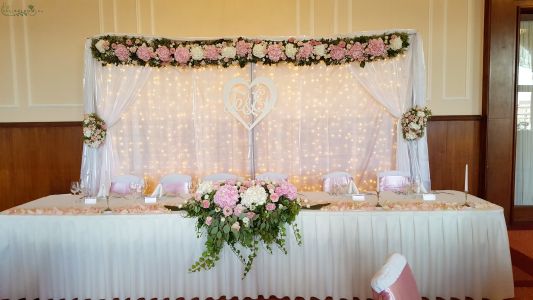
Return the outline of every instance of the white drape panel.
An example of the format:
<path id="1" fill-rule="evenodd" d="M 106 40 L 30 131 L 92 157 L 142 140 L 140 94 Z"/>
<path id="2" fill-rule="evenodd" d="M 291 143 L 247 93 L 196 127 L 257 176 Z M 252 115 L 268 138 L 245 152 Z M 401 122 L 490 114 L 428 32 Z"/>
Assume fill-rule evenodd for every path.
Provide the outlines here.
<path id="1" fill-rule="evenodd" d="M 256 168 L 259 173 L 269 171 L 289 174 L 290 181 L 296 184 L 300 190 L 322 190 L 322 176 L 333 171 L 344 171 L 353 175 L 357 186 L 365 190 L 375 190 L 376 171 L 390 169 L 393 165 L 395 155 L 394 148 L 396 143 L 394 125 L 394 120 L 352 76 L 349 65 L 327 66 L 323 64 L 299 67 L 283 64 L 273 66 L 256 65 L 254 77 L 269 77 L 275 82 L 278 93 L 278 100 L 275 107 L 255 129 Z"/>
<path id="2" fill-rule="evenodd" d="M 116 171 L 123 174 L 130 173 L 158 178 L 170 173 L 178 173 L 190 175 L 196 178 L 201 178 L 209 174 L 225 172 L 243 176 L 248 175 L 249 161 L 247 156 L 248 134 L 246 129 L 224 109 L 222 90 L 225 83 L 235 77 L 243 77 L 249 80 L 249 69 L 236 67 L 226 68 L 209 68 L 187 69 L 170 67 L 166 68 L 154 69 L 146 84 L 138 93 L 139 101 L 133 104 L 122 116 L 122 121 L 115 126 L 117 135 L 113 136 L 112 142 L 117 145 L 120 162 Z"/>
<path id="3" fill-rule="evenodd" d="M 517 130 L 516 149 L 515 192 L 515 205 L 533 205 L 533 185 L 531 184 L 533 181 L 533 158 L 532 154 L 533 144 L 533 130 Z"/>
<path id="4" fill-rule="evenodd" d="M 273 256 L 264 250 L 260 251 L 252 269 L 245 280 L 241 280 L 243 265 L 226 246 L 221 256 L 221 260 L 213 270 L 190 274 L 186 271 L 202 252 L 204 239 L 196 239 L 195 220 L 173 215 L 21 216 L 0 215 L 0 299 L 55 299 L 170 298 L 185 297 L 185 299 L 227 296 L 250 297 L 273 295 L 324 299 L 330 295 L 334 299 L 371 298 L 370 280 L 391 253 L 398 252 L 406 256 L 415 276 L 422 296 L 434 299 L 438 296 L 446 299 L 471 297 L 476 300 L 484 298 L 495 300 L 513 297 L 512 272 L 506 228 L 502 210 L 429 212 L 322 212 L 304 211 L 296 219 L 302 231 L 303 246 L 297 246 L 291 230 L 287 242 L 288 255 L 284 255 L 275 247 Z"/>
<path id="5" fill-rule="evenodd" d="M 408 148 L 408 144 L 401 135 L 401 125 L 399 121 L 403 113 L 414 105 L 424 106 L 426 101 L 425 96 L 425 71 L 421 39 L 415 32 L 409 36 L 411 45 L 406 53 L 396 58 L 368 63 L 363 69 L 356 64 L 351 65 L 352 73 L 356 79 L 396 120 L 397 132 L 396 164 L 395 169 L 412 173 L 411 168 L 411 161 L 416 165 L 415 172 L 412 176 L 420 176 L 425 189 L 430 190 L 429 160 L 427 150 L 427 140 L 426 136 L 416 142 L 418 154 L 413 153 L 410 158 Z"/>

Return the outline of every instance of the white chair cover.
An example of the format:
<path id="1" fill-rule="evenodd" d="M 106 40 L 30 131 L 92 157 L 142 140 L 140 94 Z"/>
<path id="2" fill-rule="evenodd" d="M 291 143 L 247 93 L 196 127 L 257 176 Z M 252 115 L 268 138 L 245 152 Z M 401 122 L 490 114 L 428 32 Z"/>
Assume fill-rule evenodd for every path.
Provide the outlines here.
<path id="1" fill-rule="evenodd" d="M 339 194 L 358 193 L 357 187 L 355 185 L 352 175 L 346 172 L 332 172 L 323 176 L 323 191 L 328 193 Z"/>
<path id="2" fill-rule="evenodd" d="M 110 191 L 111 193 L 120 194 L 128 194 L 135 191 L 131 191 L 130 184 L 133 183 L 141 185 L 144 183 L 143 179 L 137 176 L 133 175 L 120 175 L 122 176 L 117 176 L 112 179 L 111 184 Z"/>
<path id="3" fill-rule="evenodd" d="M 204 177 L 202 181 L 223 181 L 230 180 L 241 181 L 243 180 L 242 177 L 237 176 L 237 175 L 226 173 L 215 173 L 217 174 L 212 174 Z"/>
<path id="4" fill-rule="evenodd" d="M 396 192 L 405 190 L 409 186 L 410 182 L 410 174 L 406 172 L 402 171 L 392 170 L 394 171 L 387 171 L 378 173 L 377 187 L 378 191 L 394 191 Z"/>
<path id="5" fill-rule="evenodd" d="M 170 174 L 161 178 L 160 183 L 162 191 L 162 194 L 170 195 L 189 194 L 192 183 L 192 179 L 190 175 L 176 174 Z"/>
<path id="6" fill-rule="evenodd" d="M 266 172 L 256 176 L 256 179 L 261 180 L 282 181 L 288 181 L 288 176 L 287 174 L 271 172 Z"/>

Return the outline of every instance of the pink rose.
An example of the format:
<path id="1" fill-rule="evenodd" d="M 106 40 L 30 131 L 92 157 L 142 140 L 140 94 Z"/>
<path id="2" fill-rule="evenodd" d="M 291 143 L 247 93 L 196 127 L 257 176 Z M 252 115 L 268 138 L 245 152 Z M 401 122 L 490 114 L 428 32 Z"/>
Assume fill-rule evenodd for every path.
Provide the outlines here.
<path id="1" fill-rule="evenodd" d="M 380 38 L 378 39 L 371 39 L 368 43 L 368 45 L 365 51 L 370 55 L 375 57 L 378 56 L 385 56 L 387 52 L 386 51 L 386 46 L 382 39 Z"/>
<path id="2" fill-rule="evenodd" d="M 130 55 L 130 53 L 126 46 L 125 46 L 122 44 L 118 44 L 114 49 L 114 53 L 121 62 L 126 61 L 129 59 Z"/>
<path id="3" fill-rule="evenodd" d="M 266 210 L 268 211 L 272 211 L 275 210 L 276 207 L 274 203 L 268 203 L 266 206 Z"/>
<path id="4" fill-rule="evenodd" d="M 246 212 L 246 217 L 250 220 L 251 220 L 255 217 L 255 213 L 253 212 L 248 212 L 247 214 Z"/>
<path id="5" fill-rule="evenodd" d="M 131 39 L 127 39 L 126 41 L 126 45 L 130 46 L 134 44 L 133 43 Z"/>
<path id="6" fill-rule="evenodd" d="M 154 54 L 153 51 L 154 50 L 150 47 L 148 47 L 144 44 L 139 47 L 138 48 L 136 52 L 138 58 L 146 62 L 147 61 L 151 59 Z"/>
<path id="7" fill-rule="evenodd" d="M 210 216 L 208 216 L 205 221 L 205 224 L 208 226 L 210 226 L 212 222 L 212 217 Z"/>
<path id="8" fill-rule="evenodd" d="M 204 54 L 207 59 L 212 60 L 218 60 L 219 58 L 219 49 L 214 45 L 207 45 L 205 46 L 204 47 Z"/>
<path id="9" fill-rule="evenodd" d="M 236 222 L 232 224 L 231 229 L 234 231 L 238 231 L 240 230 L 240 226 L 239 222 Z"/>
<path id="10" fill-rule="evenodd" d="M 313 49 L 313 45 L 309 42 L 305 43 L 303 43 L 299 49 L 297 55 L 296 53 L 296 58 L 300 60 L 309 58 L 309 57 L 312 53 Z"/>
<path id="11" fill-rule="evenodd" d="M 346 49 L 339 44 L 340 45 L 330 45 L 329 50 L 330 55 L 333 60 L 337 60 L 337 61 L 341 60 L 345 57 L 346 51 Z"/>
<path id="12" fill-rule="evenodd" d="M 240 204 L 239 204 L 234 208 L 233 213 L 235 216 L 239 216 L 244 210 L 244 206 Z"/>
<path id="13" fill-rule="evenodd" d="M 241 57 L 245 57 L 249 55 L 251 53 L 252 45 L 251 43 L 247 43 L 247 42 L 243 40 L 239 40 L 236 44 L 236 52 L 237 56 Z"/>
<path id="14" fill-rule="evenodd" d="M 367 44 L 362 44 L 358 42 L 357 42 L 352 45 L 347 54 L 357 61 L 363 61 L 364 59 L 364 49 L 366 45 Z"/>
<path id="15" fill-rule="evenodd" d="M 223 208 L 223 213 L 225 217 L 227 217 L 233 214 L 233 209 L 231 207 L 227 206 Z"/>
<path id="16" fill-rule="evenodd" d="M 209 200 L 203 200 L 202 203 L 202 207 L 206 209 L 209 208 L 210 204 Z"/>
<path id="17" fill-rule="evenodd" d="M 273 194 L 270 194 L 270 198 L 272 202 L 277 202 L 279 199 L 279 195 L 275 193 L 271 193 Z"/>
<path id="18" fill-rule="evenodd" d="M 156 51 L 156 53 L 159 58 L 162 62 L 168 62 L 172 59 L 171 56 L 170 50 L 165 46 L 159 46 Z"/>
<path id="19" fill-rule="evenodd" d="M 186 64 L 189 60 L 191 56 L 189 50 L 185 47 L 183 47 L 181 46 L 177 48 L 174 53 L 175 60 L 180 64 Z"/>
<path id="20" fill-rule="evenodd" d="M 267 55 L 269 59 L 275 62 L 277 62 L 280 60 L 285 58 L 285 54 L 284 53 L 281 45 L 279 44 L 272 44 L 267 47 Z"/>

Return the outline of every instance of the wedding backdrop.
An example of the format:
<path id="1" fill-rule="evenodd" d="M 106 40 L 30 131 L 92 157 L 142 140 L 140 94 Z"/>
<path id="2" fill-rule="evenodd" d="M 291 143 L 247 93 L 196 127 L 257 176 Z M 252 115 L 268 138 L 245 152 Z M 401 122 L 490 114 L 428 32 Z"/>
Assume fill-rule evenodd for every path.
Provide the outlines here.
<path id="1" fill-rule="evenodd" d="M 312 47 L 314 58 L 321 57 L 323 62 L 298 64 L 273 60 L 270 45 L 258 54 L 255 45 L 248 55 L 254 60 L 228 65 L 225 49 L 217 53 L 219 63 L 206 63 L 210 45 L 208 40 L 180 41 L 184 43 L 201 42 L 205 50 L 200 60 L 192 45 L 188 64 L 180 64 L 177 45 L 172 63 L 165 66 L 163 57 L 169 58 L 160 46 L 147 59 L 144 65 L 132 60 L 129 52 L 117 43 L 111 44 L 101 36 L 86 40 L 85 53 L 84 99 L 86 113 L 96 113 L 107 124 L 107 136 L 101 147 L 93 148 L 84 143 L 81 178 L 94 193 L 101 186 L 108 187 L 113 176 L 133 174 L 153 183 L 166 174 L 177 173 L 190 175 L 197 180 L 212 173 L 225 172 L 252 178 L 263 172 L 278 172 L 288 174 L 289 180 L 301 190 L 320 190 L 323 174 L 334 171 L 345 171 L 353 174 L 357 186 L 364 190 L 375 190 L 377 172 L 389 170 L 405 171 L 420 179 L 425 189 L 430 190 L 429 167 L 426 136 L 411 142 L 402 138 L 400 119 L 403 113 L 416 105 L 425 106 L 425 71 L 421 39 L 416 32 L 402 30 L 408 38 L 406 50 L 394 57 L 379 57 L 367 62 L 361 60 L 334 62 L 333 46 L 328 47 L 331 58 Z M 146 45 L 140 43 L 155 38 L 137 37 L 136 55 Z M 102 47 L 113 48 L 115 61 L 105 61 L 107 53 Z M 286 47 L 292 40 L 273 39 Z M 381 33 L 364 33 L 368 36 L 385 35 L 396 31 Z"/>

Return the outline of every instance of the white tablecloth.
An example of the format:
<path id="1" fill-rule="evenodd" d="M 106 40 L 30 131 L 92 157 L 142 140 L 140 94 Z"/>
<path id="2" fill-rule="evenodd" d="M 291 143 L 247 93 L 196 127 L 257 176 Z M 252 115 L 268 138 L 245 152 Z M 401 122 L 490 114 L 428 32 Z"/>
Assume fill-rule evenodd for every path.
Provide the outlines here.
<path id="1" fill-rule="evenodd" d="M 254 263 L 254 267 L 245 279 L 241 280 L 243 266 L 227 246 L 214 270 L 188 274 L 188 268 L 201 254 L 204 240 L 196 237 L 194 219 L 185 218 L 179 214 L 78 215 L 74 216 L 32 215 L 0 215 L 0 299 L 38 298 L 52 299 L 170 298 L 238 297 L 275 296 L 333 298 L 371 298 L 370 281 L 390 253 L 397 252 L 404 254 L 412 268 L 421 294 L 431 299 L 440 297 L 505 299 L 513 297 L 513 283 L 508 238 L 502 208 L 496 207 L 482 209 L 470 209 L 458 211 L 353 211 L 331 212 L 304 210 L 297 218 L 303 237 L 303 246 L 298 246 L 291 232 L 288 237 L 288 256 L 275 249 L 273 255 L 261 250 Z M 46 207 L 53 203 L 72 204 L 72 196 L 58 195 L 43 198 L 29 203 L 24 207 Z"/>

